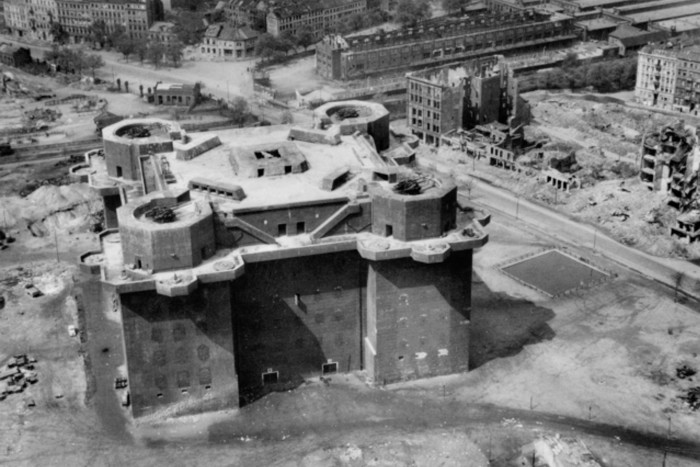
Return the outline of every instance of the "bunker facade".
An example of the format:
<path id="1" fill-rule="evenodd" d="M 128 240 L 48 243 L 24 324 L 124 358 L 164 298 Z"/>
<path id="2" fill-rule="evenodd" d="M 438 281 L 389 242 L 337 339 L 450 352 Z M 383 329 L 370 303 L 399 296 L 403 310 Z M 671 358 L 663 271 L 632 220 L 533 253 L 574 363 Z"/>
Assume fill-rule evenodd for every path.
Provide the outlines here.
<path id="1" fill-rule="evenodd" d="M 356 132 L 348 136 L 334 126 L 348 123 L 345 118 L 313 131 L 333 133 L 337 145 L 289 138 L 303 133 L 286 126 L 217 131 L 221 144 L 191 159 L 177 158 L 172 150 L 150 155 L 149 170 L 158 189 L 146 192 L 142 173 L 144 164 L 136 165 L 133 181 L 108 175 L 106 170 L 121 153 L 113 147 L 92 158 L 91 182 L 115 211 L 118 231 L 103 236 L 104 263 L 101 268 L 104 286 L 121 314 L 133 415 L 138 417 L 165 408 L 193 412 L 235 407 L 269 390 L 292 387 L 307 378 L 332 373 L 362 370 L 367 378 L 379 384 L 468 370 L 472 252 L 489 240 L 483 229 L 487 220 L 458 210 L 457 189 L 451 181 L 413 171 L 382 155 L 401 143 L 371 117 L 364 125 L 373 135 Z M 299 170 L 283 170 L 259 176 L 248 168 L 268 160 L 292 161 Z M 105 135 L 121 134 L 119 129 L 151 122 L 124 120 L 105 130 Z M 357 109 L 362 103 L 347 103 L 360 116 L 385 116 L 375 108 Z M 377 152 L 375 142 L 387 147 Z M 131 140 L 112 143 L 133 145 Z"/>

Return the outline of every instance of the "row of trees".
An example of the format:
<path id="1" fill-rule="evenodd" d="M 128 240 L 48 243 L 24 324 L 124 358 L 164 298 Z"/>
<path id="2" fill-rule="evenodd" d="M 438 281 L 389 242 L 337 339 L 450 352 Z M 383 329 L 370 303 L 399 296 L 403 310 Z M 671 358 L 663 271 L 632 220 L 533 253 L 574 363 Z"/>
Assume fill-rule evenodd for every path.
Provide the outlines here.
<path id="1" fill-rule="evenodd" d="M 97 68 L 98 69 L 105 65 L 102 57 L 96 54 L 90 54 L 81 48 L 71 48 L 63 46 L 54 45 L 50 51 L 46 53 L 45 58 L 48 62 L 54 63 L 61 71 L 82 74 L 82 72 L 89 69 L 94 79 Z"/>
<path id="2" fill-rule="evenodd" d="M 166 62 L 178 67 L 182 61 L 185 44 L 179 38 L 163 43 L 156 39 L 145 41 L 132 38 L 121 25 L 109 30 L 104 20 L 97 20 L 90 25 L 87 37 L 87 41 L 95 47 L 111 49 L 116 49 L 128 61 L 129 57 L 136 56 L 142 64 L 145 60 L 151 61 L 157 67 Z M 51 30 L 55 43 L 62 45 L 68 42 L 69 35 L 59 23 L 52 23 Z M 78 64 L 69 68 L 76 69 L 82 65 Z M 92 62 L 97 59 L 91 58 Z"/>
<path id="3" fill-rule="evenodd" d="M 574 65 L 575 61 L 568 56 L 561 67 L 531 76 L 530 78 L 521 80 L 521 90 L 526 91 L 536 89 L 567 89 L 574 90 L 592 86 L 597 92 L 612 92 L 633 89 L 636 82 L 637 61 L 635 57 L 602 62 L 591 64 Z"/>
<path id="4" fill-rule="evenodd" d="M 163 64 L 168 63 L 173 66 L 178 66 L 182 63 L 184 46 L 182 42 L 176 39 L 166 43 L 156 40 L 151 40 L 147 42 L 129 39 L 116 44 L 116 50 L 123 55 L 127 62 L 131 56 L 135 56 L 142 64 L 146 60 L 150 61 L 157 68 Z"/>

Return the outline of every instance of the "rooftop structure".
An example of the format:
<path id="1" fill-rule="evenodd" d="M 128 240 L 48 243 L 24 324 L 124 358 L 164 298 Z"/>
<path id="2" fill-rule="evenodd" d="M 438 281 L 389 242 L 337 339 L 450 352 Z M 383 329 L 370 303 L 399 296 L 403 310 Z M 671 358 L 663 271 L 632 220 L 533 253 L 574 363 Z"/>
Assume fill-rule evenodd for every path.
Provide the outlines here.
<path id="1" fill-rule="evenodd" d="M 275 126 L 186 135 L 176 123 L 150 119 L 122 121 L 104 129 L 104 156 L 91 156 L 90 183 L 104 199 L 106 225 L 116 230 L 103 236 L 102 279 L 121 314 L 133 413 L 136 417 L 163 408 L 187 407 L 190 412 L 236 406 L 267 390 L 288 387 L 314 375 L 361 370 L 376 384 L 468 370 L 471 253 L 489 239 L 471 211 L 458 213 L 457 186 L 447 180 L 415 172 L 391 156 L 407 143 L 389 133 L 387 111 L 375 103 L 345 102 L 321 109 L 314 128 Z"/>
<path id="2" fill-rule="evenodd" d="M 316 47 L 317 72 L 324 77 L 332 79 L 354 79 L 376 74 L 392 72 L 396 73 L 412 69 L 422 69 L 497 54 L 512 54 L 566 45 L 576 38 L 572 18 L 558 13 L 548 14 L 529 10 L 497 14 L 492 12 L 459 18 L 445 17 L 420 23 L 414 28 L 368 34 L 343 36 L 337 35 L 327 35 Z"/>

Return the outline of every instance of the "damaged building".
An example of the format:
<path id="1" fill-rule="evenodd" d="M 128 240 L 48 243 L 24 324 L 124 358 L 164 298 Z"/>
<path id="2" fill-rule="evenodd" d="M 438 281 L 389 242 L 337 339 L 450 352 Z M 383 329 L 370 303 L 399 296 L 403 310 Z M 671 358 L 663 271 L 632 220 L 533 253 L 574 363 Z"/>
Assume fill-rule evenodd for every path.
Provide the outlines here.
<path id="1" fill-rule="evenodd" d="M 327 35 L 316 46 L 316 63 L 317 73 L 325 78 L 346 80 L 363 78 L 367 76 L 428 68 L 496 54 L 508 55 L 532 52 L 569 45 L 577 38 L 572 17 L 556 13 L 547 13 L 531 10 L 512 12 L 487 12 L 462 18 L 442 17 L 418 23 L 416 27 L 391 31 L 343 36 L 336 34 Z"/>
<path id="2" fill-rule="evenodd" d="M 103 199 L 107 226 L 98 263 L 90 261 L 91 252 L 81 256 L 82 266 L 101 275 L 104 288 L 121 319 L 132 410 L 136 417 L 166 408 L 186 407 L 191 412 L 235 407 L 267 391 L 288 388 L 310 377 L 362 370 L 369 380 L 379 384 L 465 371 L 469 368 L 472 254 L 489 240 L 483 228 L 488 219 L 458 209 L 457 187 L 447 179 L 417 173 L 392 156 L 405 143 L 389 133 L 388 112 L 378 104 L 339 101 L 316 109 L 315 128 L 261 127 L 188 135 L 174 122 L 152 119 L 124 120 L 104 129 L 105 155 L 90 157 L 90 183 Z"/>
<path id="3" fill-rule="evenodd" d="M 530 119 L 529 105 L 519 94 L 517 81 L 502 56 L 493 56 L 466 62 L 458 66 L 448 66 L 407 74 L 407 114 L 408 124 L 413 134 L 429 144 L 440 144 L 441 136 L 452 134 L 460 130 L 473 130 L 478 127 L 482 135 L 488 135 L 489 143 L 500 149 L 510 150 L 522 142 L 522 128 Z"/>
<path id="4" fill-rule="evenodd" d="M 697 238 L 694 222 L 683 220 L 692 217 L 690 213 L 697 211 L 699 202 L 698 191 L 698 172 L 700 168 L 700 148 L 698 144 L 697 127 L 695 132 L 688 129 L 682 123 L 674 126 L 665 126 L 661 130 L 644 135 L 642 146 L 640 179 L 650 190 L 659 191 L 668 195 L 668 205 L 685 214 L 678 217 L 677 226 L 670 230 L 673 235 L 693 241 Z"/>

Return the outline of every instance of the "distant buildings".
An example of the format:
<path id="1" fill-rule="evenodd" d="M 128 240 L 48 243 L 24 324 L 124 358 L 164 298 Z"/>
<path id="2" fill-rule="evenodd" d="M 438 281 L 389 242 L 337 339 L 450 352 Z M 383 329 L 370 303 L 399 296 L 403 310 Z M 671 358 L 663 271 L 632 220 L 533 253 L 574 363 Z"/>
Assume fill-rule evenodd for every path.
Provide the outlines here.
<path id="1" fill-rule="evenodd" d="M 260 34 L 248 26 L 237 27 L 231 24 L 216 24 L 208 27 L 206 31 L 202 42 L 199 46 L 199 54 L 201 58 L 212 60 L 232 60 L 248 58 L 254 55 L 255 44 Z"/>
<path id="2" fill-rule="evenodd" d="M 639 56 L 635 94 L 636 99 L 644 105 L 661 109 L 678 111 L 698 115 L 698 104 L 700 104 L 700 46 L 693 46 L 685 48 L 668 49 L 649 46 L 640 51 Z"/>
<path id="3" fill-rule="evenodd" d="M 321 76 L 331 79 L 356 79 L 370 75 L 388 73 L 429 67 L 497 54 L 511 54 L 535 51 L 568 45 L 577 38 L 572 17 L 559 14 L 549 14 L 529 10 L 497 14 L 491 12 L 470 17 L 456 18 L 445 17 L 420 23 L 416 28 L 371 34 L 346 36 L 334 35 L 326 36 L 316 47 L 317 71 Z"/>
<path id="4" fill-rule="evenodd" d="M 505 133 L 510 128 L 514 128 L 529 120 L 529 109 L 527 104 L 519 95 L 515 78 L 505 62 L 499 55 L 467 62 L 460 66 L 436 68 L 407 75 L 408 108 L 407 113 L 408 123 L 412 133 L 429 144 L 439 144 L 441 135 L 454 130 L 465 129 L 470 130 L 479 125 L 487 126 L 494 123 L 505 125 Z"/>
<path id="5" fill-rule="evenodd" d="M 278 2 L 277 6 L 272 7 L 267 15 L 267 32 L 276 37 L 286 32 L 295 35 L 302 31 L 309 31 L 319 38 L 348 17 L 354 14 L 367 12 L 367 0 L 317 0 L 304 2 L 294 1 Z"/>
<path id="6" fill-rule="evenodd" d="M 39 40 L 52 40 L 51 31 L 52 23 L 56 22 L 64 28 L 74 42 L 81 42 L 87 39 L 91 24 L 100 20 L 104 21 L 109 32 L 118 26 L 122 26 L 130 37 L 137 39 L 148 39 L 150 26 L 162 17 L 163 6 L 160 0 L 119 0 L 97 1 L 65 0 L 4 0 L 4 16 L 7 27 L 15 37 Z"/>

